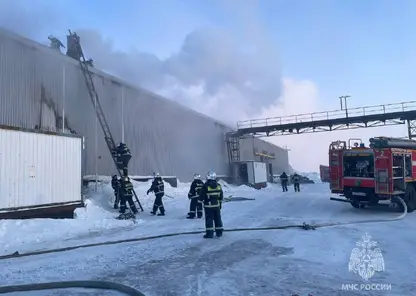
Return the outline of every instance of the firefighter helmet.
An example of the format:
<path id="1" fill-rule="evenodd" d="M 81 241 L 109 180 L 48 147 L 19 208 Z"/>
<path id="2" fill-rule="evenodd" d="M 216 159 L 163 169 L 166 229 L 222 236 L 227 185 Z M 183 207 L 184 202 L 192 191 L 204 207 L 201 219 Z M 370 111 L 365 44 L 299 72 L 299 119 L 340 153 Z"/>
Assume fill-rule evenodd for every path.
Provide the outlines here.
<path id="1" fill-rule="evenodd" d="M 216 180 L 217 177 L 215 172 L 211 171 L 209 171 L 207 175 L 207 180 Z"/>
<path id="2" fill-rule="evenodd" d="M 201 176 L 198 174 L 194 174 L 194 179 L 197 180 L 201 179 Z"/>

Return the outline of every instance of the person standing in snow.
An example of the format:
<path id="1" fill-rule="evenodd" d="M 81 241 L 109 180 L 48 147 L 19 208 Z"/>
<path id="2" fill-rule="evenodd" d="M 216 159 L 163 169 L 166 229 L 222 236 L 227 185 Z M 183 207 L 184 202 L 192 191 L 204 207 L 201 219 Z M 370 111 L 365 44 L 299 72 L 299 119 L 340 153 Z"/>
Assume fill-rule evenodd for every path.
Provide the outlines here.
<path id="1" fill-rule="evenodd" d="M 130 180 L 129 177 L 126 176 L 121 179 L 119 194 L 120 192 L 120 210 L 119 212 L 124 215 L 127 207 L 126 204 L 128 201 L 128 203 L 133 214 L 137 214 L 138 212 L 133 200 L 133 185 Z"/>
<path id="2" fill-rule="evenodd" d="M 160 174 L 155 172 L 154 174 L 153 172 L 153 180 L 152 184 L 150 188 L 147 192 L 147 196 L 150 192 L 154 192 L 155 196 L 155 199 L 152 212 L 150 213 L 155 216 L 159 208 L 160 213 L 156 215 L 164 217 L 165 213 L 165 209 L 163 203 L 162 197 L 164 196 L 164 183 L 161 177 L 160 178 Z"/>
<path id="3" fill-rule="evenodd" d="M 120 198 L 119 194 L 121 179 L 118 178 L 117 175 L 114 175 L 112 176 L 111 185 L 114 191 L 115 200 L 114 205 L 114 209 L 118 209 L 119 204 L 120 202 Z"/>
<path id="4" fill-rule="evenodd" d="M 300 174 L 299 176 L 296 172 L 292 177 L 292 180 L 294 184 L 294 188 L 295 192 L 299 192 L 300 190 Z"/>
<path id="5" fill-rule="evenodd" d="M 202 202 L 199 201 L 199 197 L 201 189 L 204 184 L 205 183 L 201 180 L 201 176 L 199 174 L 195 174 L 194 179 L 192 183 L 188 194 L 188 198 L 190 199 L 190 209 L 188 214 L 187 219 L 194 219 L 197 214 L 197 218 L 202 218 L 203 214 L 202 209 Z"/>
<path id="6" fill-rule="evenodd" d="M 288 181 L 289 179 L 286 173 L 284 171 L 280 176 L 281 185 L 283 190 L 283 192 L 284 192 L 288 191 L 287 184 L 288 186 Z"/>
<path id="7" fill-rule="evenodd" d="M 206 183 L 202 186 L 200 194 L 199 199 L 204 204 L 205 218 L 205 222 L 206 234 L 202 237 L 207 238 L 213 238 L 214 230 L 217 237 L 221 237 L 223 233 L 223 225 L 221 215 L 221 206 L 223 199 L 223 191 L 221 186 L 216 180 L 216 173 L 211 171 L 207 175 L 207 179 Z"/>

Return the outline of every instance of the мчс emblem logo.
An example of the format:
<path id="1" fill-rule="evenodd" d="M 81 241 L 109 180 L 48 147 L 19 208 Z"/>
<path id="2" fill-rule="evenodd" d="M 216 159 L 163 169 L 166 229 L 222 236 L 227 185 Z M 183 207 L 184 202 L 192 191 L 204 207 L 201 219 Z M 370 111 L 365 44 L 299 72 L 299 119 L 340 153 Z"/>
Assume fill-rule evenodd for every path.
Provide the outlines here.
<path id="1" fill-rule="evenodd" d="M 367 281 L 374 276 L 375 272 L 381 272 L 385 270 L 385 266 L 383 257 L 382 252 L 380 248 L 376 247 L 377 242 L 371 240 L 371 236 L 366 233 L 360 240 L 355 243 L 357 247 L 352 250 L 348 266 L 350 272 L 357 274 Z"/>

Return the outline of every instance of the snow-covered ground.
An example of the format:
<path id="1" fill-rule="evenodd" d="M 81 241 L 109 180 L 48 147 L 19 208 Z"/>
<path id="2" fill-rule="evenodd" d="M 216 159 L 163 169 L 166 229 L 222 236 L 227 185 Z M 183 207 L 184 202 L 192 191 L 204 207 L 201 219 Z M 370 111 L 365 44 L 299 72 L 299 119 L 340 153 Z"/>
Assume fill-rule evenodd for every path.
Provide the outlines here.
<path id="1" fill-rule="evenodd" d="M 305 173 L 301 172 L 302 173 L 298 173 L 301 175 L 307 177 L 311 180 L 315 182 L 316 183 L 322 183 L 321 179 L 320 178 L 320 174 L 316 172 Z"/>
<path id="2" fill-rule="evenodd" d="M 135 287 L 146 295 L 214 295 L 309 295 L 411 295 L 416 286 L 411 275 L 416 266 L 416 259 L 413 259 L 415 214 L 410 214 L 401 221 L 348 225 L 308 230 L 295 229 L 262 231 L 226 232 L 221 239 L 205 240 L 200 234 L 163 238 L 140 242 L 117 244 L 28 257 L 0 260 L 0 285 L 20 284 L 64 280 L 104 280 L 127 284 Z M 204 220 L 185 220 L 189 204 L 186 196 L 190 184 L 180 184 L 179 188 L 165 187 L 168 196 L 164 198 L 167 217 L 154 217 L 149 214 L 153 199 L 152 195 L 144 195 L 150 183 L 136 183 L 135 188 L 145 210 L 135 224 L 131 221 L 119 221 L 114 219 L 117 213 L 112 207 L 112 191 L 109 185 L 100 186 L 97 192 L 91 190 L 86 208 L 77 211 L 77 220 L 52 220 L 42 219 L 18 221 L 0 221 L 1 255 L 48 249 L 185 231 L 204 230 Z M 360 221 L 364 219 L 391 218 L 399 214 L 383 209 L 354 209 L 349 204 L 330 202 L 328 184 L 314 184 L 302 185 L 300 194 L 290 191 L 284 194 L 276 184 L 258 191 L 244 186 L 236 187 L 224 184 L 227 195 L 234 193 L 236 197 L 252 197 L 253 201 L 235 201 L 224 204 L 222 214 L 225 228 L 260 227 L 308 223 Z M 384 271 L 378 272 L 368 281 L 349 271 L 348 266 L 352 250 L 357 247 L 356 243 L 365 233 L 369 233 L 382 251 L 385 266 Z M 120 295 L 93 291 L 73 290 L 43 292 L 36 295 Z M 349 285 L 350 291 L 342 290 L 342 285 Z M 33 292 L 12 295 L 35 295 Z"/>

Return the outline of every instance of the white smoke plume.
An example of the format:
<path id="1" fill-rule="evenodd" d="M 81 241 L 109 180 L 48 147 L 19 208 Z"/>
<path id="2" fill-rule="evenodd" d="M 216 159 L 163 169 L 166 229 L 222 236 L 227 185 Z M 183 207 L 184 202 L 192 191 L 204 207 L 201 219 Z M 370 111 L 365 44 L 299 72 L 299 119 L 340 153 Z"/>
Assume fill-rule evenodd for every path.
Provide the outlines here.
<path id="1" fill-rule="evenodd" d="M 167 58 L 161 58 L 152 53 L 140 51 L 140 44 L 134 49 L 118 49 L 111 38 L 103 37 L 103 33 L 87 27 L 73 28 L 80 36 L 86 56 L 93 59 L 95 67 L 117 76 L 131 84 L 143 87 L 205 114 L 233 125 L 238 120 L 246 119 L 261 113 L 265 109 L 279 102 L 282 90 L 282 81 L 276 52 L 267 40 L 253 13 L 256 9 L 255 1 L 244 1 L 238 2 L 230 1 L 222 8 L 230 16 L 238 30 L 227 30 L 217 27 L 210 27 L 194 29 L 184 39 L 181 47 Z M 0 1 L 0 25 L 25 36 L 47 43 L 47 37 L 52 31 L 65 45 L 66 21 L 62 19 L 61 6 L 49 1 L 37 1 L 35 5 L 23 0 L 17 1 Z M 236 31 L 244 33 L 236 35 Z M 155 36 L 156 39 L 164 36 Z"/>

